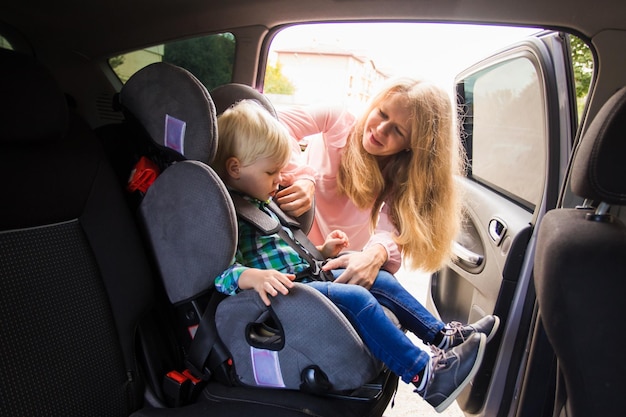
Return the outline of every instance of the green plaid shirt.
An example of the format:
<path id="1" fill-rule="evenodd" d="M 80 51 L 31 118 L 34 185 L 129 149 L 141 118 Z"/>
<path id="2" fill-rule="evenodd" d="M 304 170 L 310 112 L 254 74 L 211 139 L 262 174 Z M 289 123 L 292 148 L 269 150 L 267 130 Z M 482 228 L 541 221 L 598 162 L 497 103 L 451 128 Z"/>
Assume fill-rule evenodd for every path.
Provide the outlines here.
<path id="1" fill-rule="evenodd" d="M 295 274 L 301 272 L 309 267 L 308 262 L 304 259 L 286 242 L 278 234 L 264 235 L 253 225 L 238 219 L 239 239 L 236 253 L 232 265 L 215 279 L 215 286 L 218 291 L 230 295 L 234 295 L 239 291 L 238 280 L 243 271 L 249 268 L 266 269 L 273 269 L 284 273 Z M 251 198 L 245 197 L 261 210 L 278 221 L 277 216 L 267 207 L 268 203 Z M 293 232 L 289 228 L 282 226 L 292 238 Z"/>

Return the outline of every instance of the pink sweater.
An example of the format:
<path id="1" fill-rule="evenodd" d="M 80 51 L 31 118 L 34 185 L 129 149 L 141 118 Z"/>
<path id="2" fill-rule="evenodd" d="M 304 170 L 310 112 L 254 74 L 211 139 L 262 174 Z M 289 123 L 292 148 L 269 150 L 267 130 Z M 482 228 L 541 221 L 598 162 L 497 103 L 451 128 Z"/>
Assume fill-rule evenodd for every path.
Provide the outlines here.
<path id="1" fill-rule="evenodd" d="M 303 155 L 304 168 L 292 164 L 288 166 L 288 178 L 307 178 L 315 180 L 315 217 L 309 237 L 315 244 L 322 244 L 325 238 L 332 230 L 339 229 L 344 231 L 350 239 L 349 250 L 361 250 L 375 244 L 381 244 L 387 251 L 388 259 L 383 268 L 394 274 L 401 265 L 401 251 L 391 237 L 398 232 L 390 221 L 386 204 L 382 207 L 376 229 L 372 232 L 370 228 L 370 209 L 359 210 L 347 196 L 339 194 L 337 190 L 337 175 L 342 151 L 351 128 L 355 121 L 355 117 L 345 109 L 322 107 L 292 107 L 278 111 L 279 118 L 288 129 L 292 137 L 299 142 L 306 138 L 310 141 Z M 304 167 L 313 168 L 312 172 Z"/>

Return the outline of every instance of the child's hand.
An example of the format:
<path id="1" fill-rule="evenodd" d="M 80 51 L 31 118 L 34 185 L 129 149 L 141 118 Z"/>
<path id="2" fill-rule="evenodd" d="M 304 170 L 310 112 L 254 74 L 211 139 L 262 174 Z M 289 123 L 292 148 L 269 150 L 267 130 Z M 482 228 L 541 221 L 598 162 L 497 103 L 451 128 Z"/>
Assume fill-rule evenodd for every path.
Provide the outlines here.
<path id="1" fill-rule="evenodd" d="M 317 247 L 325 258 L 331 258 L 336 256 L 340 253 L 342 249 L 346 248 L 349 244 L 349 240 L 347 236 L 343 231 L 339 230 L 333 230 L 327 237 L 322 247 Z"/>
<path id="2" fill-rule="evenodd" d="M 249 268 L 240 275 L 238 285 L 240 289 L 253 289 L 258 292 L 265 305 L 270 306 L 270 300 L 268 295 L 275 297 L 279 292 L 284 295 L 287 295 L 289 291 L 294 285 L 292 281 L 296 278 L 294 274 L 284 274 L 275 270 L 265 270 L 253 268 Z"/>

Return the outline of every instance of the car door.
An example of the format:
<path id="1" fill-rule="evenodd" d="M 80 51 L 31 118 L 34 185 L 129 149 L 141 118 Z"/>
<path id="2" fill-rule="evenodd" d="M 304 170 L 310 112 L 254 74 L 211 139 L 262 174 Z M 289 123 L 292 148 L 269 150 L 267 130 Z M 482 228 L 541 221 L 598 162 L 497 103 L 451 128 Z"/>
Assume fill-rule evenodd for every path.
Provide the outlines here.
<path id="1" fill-rule="evenodd" d="M 431 276 L 427 306 L 445 322 L 456 321 L 471 323 L 487 314 L 496 313 L 502 320 L 498 335 L 489 343 L 483 364 L 473 383 L 458 398 L 459 407 L 468 415 L 515 415 L 520 387 L 526 370 L 534 313 L 534 290 L 532 284 L 532 273 L 536 226 L 545 212 L 556 205 L 570 152 L 575 129 L 575 92 L 570 60 L 568 36 L 561 33 L 544 32 L 508 48 L 474 65 L 458 75 L 455 81 L 462 137 L 467 156 L 467 175 L 459 181 L 463 191 L 465 218 L 462 231 L 454 244 L 453 259 L 446 267 Z"/>

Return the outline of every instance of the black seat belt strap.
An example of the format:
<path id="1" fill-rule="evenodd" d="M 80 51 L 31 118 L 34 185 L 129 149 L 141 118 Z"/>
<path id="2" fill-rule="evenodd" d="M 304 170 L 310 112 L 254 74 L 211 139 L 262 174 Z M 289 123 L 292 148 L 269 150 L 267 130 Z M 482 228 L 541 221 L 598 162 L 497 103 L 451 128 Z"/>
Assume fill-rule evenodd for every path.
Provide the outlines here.
<path id="1" fill-rule="evenodd" d="M 242 219 L 253 225 L 265 235 L 276 233 L 295 250 L 310 266 L 310 273 L 315 280 L 331 281 L 334 280 L 332 273 L 320 270 L 324 260 L 324 257 L 308 238 L 300 228 L 299 223 L 294 219 L 285 213 L 272 201 L 267 207 L 279 218 L 280 222 L 271 217 L 249 201 L 239 194 L 235 192 L 231 192 L 231 196 L 238 216 Z M 294 234 L 293 239 L 282 226 L 284 225 Z"/>
<path id="2" fill-rule="evenodd" d="M 219 341 L 215 320 L 215 314 L 217 306 L 224 296 L 214 291 L 198 325 L 195 335 L 191 343 L 186 360 L 187 366 L 194 376 L 204 380 L 208 380 L 214 371 L 222 364 L 229 359 L 229 354 Z"/>

